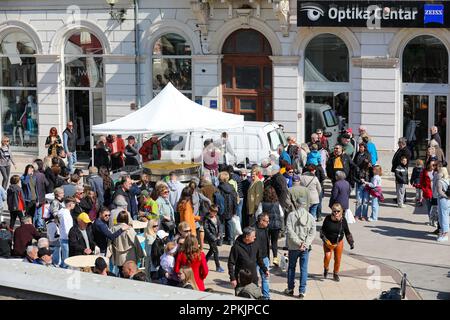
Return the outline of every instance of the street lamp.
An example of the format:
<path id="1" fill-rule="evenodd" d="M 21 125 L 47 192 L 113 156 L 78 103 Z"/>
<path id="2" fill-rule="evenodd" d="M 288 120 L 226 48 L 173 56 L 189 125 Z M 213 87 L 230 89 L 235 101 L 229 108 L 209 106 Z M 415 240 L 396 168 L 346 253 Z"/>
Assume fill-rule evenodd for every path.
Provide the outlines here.
<path id="1" fill-rule="evenodd" d="M 110 6 L 110 14 L 111 18 L 115 20 L 120 24 L 125 20 L 126 10 L 127 9 L 121 8 L 123 9 L 118 9 L 114 10 L 114 7 L 117 1 L 118 0 L 106 0 L 106 1 Z"/>

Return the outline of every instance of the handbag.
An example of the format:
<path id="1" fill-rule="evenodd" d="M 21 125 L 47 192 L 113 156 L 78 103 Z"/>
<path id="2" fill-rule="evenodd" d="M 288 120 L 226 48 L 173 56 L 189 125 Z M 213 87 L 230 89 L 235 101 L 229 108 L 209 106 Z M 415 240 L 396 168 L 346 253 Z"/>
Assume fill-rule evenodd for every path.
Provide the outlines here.
<path id="1" fill-rule="evenodd" d="M 345 218 L 348 224 L 352 224 L 356 222 L 356 221 L 352 212 L 350 209 L 347 209 L 345 212 Z"/>
<path id="2" fill-rule="evenodd" d="M 234 236 L 239 236 L 243 234 L 240 221 L 239 216 L 235 215 L 232 218 L 232 222 L 234 234 Z"/>

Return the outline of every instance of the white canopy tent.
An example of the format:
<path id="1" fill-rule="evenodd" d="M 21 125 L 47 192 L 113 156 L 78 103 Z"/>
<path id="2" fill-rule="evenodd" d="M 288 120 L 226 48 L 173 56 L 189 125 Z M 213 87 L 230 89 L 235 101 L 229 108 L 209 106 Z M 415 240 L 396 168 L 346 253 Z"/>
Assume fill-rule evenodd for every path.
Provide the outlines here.
<path id="1" fill-rule="evenodd" d="M 153 99 L 143 107 L 136 111 L 123 117 L 110 122 L 92 126 L 92 134 L 137 134 L 161 132 L 182 131 L 187 132 L 196 131 L 215 130 L 244 127 L 244 117 L 240 115 L 231 114 L 210 109 L 195 103 L 180 92 L 169 82 L 162 91 Z"/>

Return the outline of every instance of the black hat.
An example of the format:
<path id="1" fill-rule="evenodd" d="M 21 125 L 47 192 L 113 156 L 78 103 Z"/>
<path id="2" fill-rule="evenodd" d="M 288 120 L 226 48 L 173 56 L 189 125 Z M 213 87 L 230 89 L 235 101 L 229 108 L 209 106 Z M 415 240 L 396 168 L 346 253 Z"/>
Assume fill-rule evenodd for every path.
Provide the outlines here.
<path id="1" fill-rule="evenodd" d="M 98 270 L 103 270 L 107 268 L 107 265 L 105 259 L 102 257 L 98 257 L 95 261 L 95 268 Z"/>
<path id="2" fill-rule="evenodd" d="M 40 258 L 46 255 L 47 255 L 51 256 L 52 254 L 51 250 L 50 250 L 47 248 L 40 248 L 38 251 L 38 257 Z"/>
<path id="3" fill-rule="evenodd" d="M 134 136 L 130 135 L 131 136 L 128 136 L 126 140 L 132 140 L 130 139 L 136 140 Z"/>

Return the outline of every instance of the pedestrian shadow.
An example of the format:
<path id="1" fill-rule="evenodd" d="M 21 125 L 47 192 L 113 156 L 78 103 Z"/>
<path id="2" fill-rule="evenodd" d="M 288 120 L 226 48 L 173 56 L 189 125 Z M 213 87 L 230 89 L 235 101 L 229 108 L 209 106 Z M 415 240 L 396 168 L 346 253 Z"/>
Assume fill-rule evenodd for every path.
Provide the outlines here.
<path id="1" fill-rule="evenodd" d="M 425 223 L 417 222 L 416 222 L 399 218 L 380 217 L 379 217 L 379 221 L 389 222 L 396 223 L 406 223 L 416 225 L 422 225 Z"/>
<path id="2" fill-rule="evenodd" d="M 233 289 L 231 283 L 228 281 L 227 281 L 220 279 L 213 279 L 213 281 L 217 286 L 227 289 Z"/>
<path id="3" fill-rule="evenodd" d="M 450 292 L 438 292 L 437 296 L 435 297 L 439 300 L 450 300 Z"/>
<path id="4" fill-rule="evenodd" d="M 427 234 L 426 232 L 422 231 L 412 230 L 393 227 L 387 226 L 364 226 L 367 228 L 371 228 L 373 233 L 378 233 L 385 236 L 392 237 L 400 237 L 417 239 L 430 240 L 435 240 L 436 238 Z"/>
<path id="5" fill-rule="evenodd" d="M 431 242 L 433 243 L 428 242 L 415 240 L 405 239 L 399 239 L 397 240 L 406 241 L 411 241 L 421 243 L 427 244 L 435 246 L 437 245 L 438 246 L 445 246 L 449 247 L 448 246 L 447 244 L 436 242 L 438 241 Z M 436 240 L 436 238 L 434 239 Z"/>

